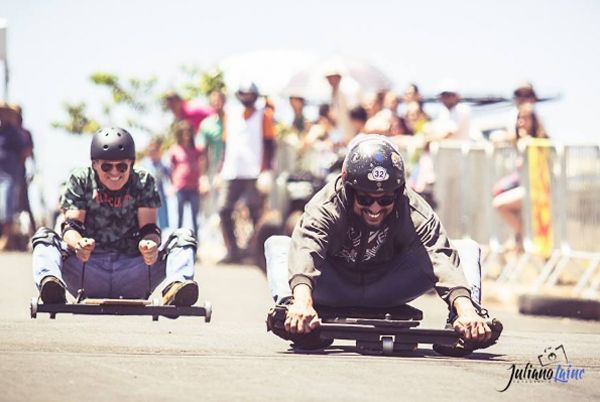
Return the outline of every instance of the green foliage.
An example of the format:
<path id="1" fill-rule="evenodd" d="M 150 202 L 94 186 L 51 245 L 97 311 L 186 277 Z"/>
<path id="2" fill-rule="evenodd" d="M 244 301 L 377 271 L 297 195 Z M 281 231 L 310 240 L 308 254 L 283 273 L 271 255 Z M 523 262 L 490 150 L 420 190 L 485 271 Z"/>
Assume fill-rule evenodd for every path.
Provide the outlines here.
<path id="1" fill-rule="evenodd" d="M 151 127 L 149 121 L 157 121 L 156 116 L 160 117 L 160 113 L 170 113 L 163 103 L 164 95 L 159 90 L 159 81 L 156 77 L 144 78 L 134 77 L 124 78 L 108 72 L 95 72 L 88 77 L 94 86 L 108 92 L 109 96 L 100 98 L 94 110 L 99 110 L 98 116 L 93 116 L 88 110 L 88 106 L 84 101 L 73 103 L 63 102 L 63 108 L 67 116 L 65 120 L 52 122 L 52 126 L 73 134 L 94 133 L 100 126 L 111 125 L 121 125 L 133 130 L 154 134 L 158 132 L 172 132 L 172 127 Z M 184 76 L 183 83 L 177 86 L 181 90 L 181 94 L 184 99 L 191 99 L 206 96 L 215 89 L 224 90 L 225 86 L 223 71 L 217 70 L 205 72 L 196 67 L 181 67 Z"/>
<path id="2" fill-rule="evenodd" d="M 193 66 L 182 66 L 180 71 L 185 75 L 186 79 L 181 88 L 181 96 L 185 99 L 192 99 L 200 97 L 207 97 L 212 91 L 216 90 L 225 91 L 225 84 L 223 71 L 217 68 L 209 71 L 204 71 L 197 67 Z"/>
<path id="3" fill-rule="evenodd" d="M 217 68 L 217 69 L 210 71 L 202 73 L 200 78 L 200 88 L 201 92 L 204 96 L 208 96 L 211 92 L 215 91 L 219 91 L 226 92 L 226 87 L 224 77 L 224 72 Z"/>
<path id="4" fill-rule="evenodd" d="M 87 116 L 86 110 L 87 106 L 84 102 L 76 103 L 63 102 L 63 107 L 67 115 L 67 120 L 63 122 L 55 121 L 51 123 L 52 127 L 62 129 L 70 133 L 75 134 L 92 133 L 98 130 L 101 126 L 98 121 Z"/>

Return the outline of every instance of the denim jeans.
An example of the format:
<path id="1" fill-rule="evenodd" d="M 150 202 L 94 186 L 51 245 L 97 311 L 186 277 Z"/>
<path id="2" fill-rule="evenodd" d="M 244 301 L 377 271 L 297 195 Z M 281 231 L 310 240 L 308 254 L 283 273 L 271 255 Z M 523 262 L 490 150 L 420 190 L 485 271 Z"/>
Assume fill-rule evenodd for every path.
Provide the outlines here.
<path id="1" fill-rule="evenodd" d="M 167 284 L 177 281 L 192 280 L 194 273 L 194 249 L 190 247 L 175 247 L 168 253 L 166 258 L 158 261 L 150 267 L 145 264 L 141 256 L 128 256 L 111 252 L 94 252 L 86 263 L 83 286 L 87 297 L 94 298 L 146 298 L 165 278 Z M 33 272 L 34 280 L 38 288 L 44 277 L 51 275 L 61 280 L 71 294 L 76 297 L 78 289 L 82 286 L 81 280 L 83 269 L 83 263 L 71 252 L 67 250 L 65 242 L 61 243 L 62 251 L 53 245 L 39 244 L 33 248 Z M 148 270 L 150 270 L 150 285 L 148 281 Z M 64 254 L 69 256 L 63 259 Z"/>
<path id="2" fill-rule="evenodd" d="M 404 304 L 427 292 L 432 286 L 431 280 L 420 267 L 420 259 L 428 257 L 409 251 L 399 255 L 389 262 L 389 269 L 384 276 L 372 283 L 365 285 L 351 283 L 343 278 L 337 269 L 326 262 L 321 270 L 321 275 L 313 288 L 313 299 L 315 303 L 335 307 L 352 306 L 375 307 L 386 307 Z M 267 275 L 269 285 L 273 299 L 277 302 L 286 297 L 292 295 L 288 280 L 288 260 L 291 238 L 286 236 L 271 236 L 265 243 L 265 251 Z M 451 241 L 458 251 L 466 278 L 471 290 L 472 301 L 481 304 L 481 271 L 479 259 L 480 251 L 476 242 L 469 240 Z"/>
<path id="3" fill-rule="evenodd" d="M 176 194 L 178 213 L 178 228 L 182 228 L 183 220 L 184 207 L 186 203 L 190 203 L 194 234 L 198 237 L 198 216 L 200 204 L 200 197 L 198 189 L 184 189 L 177 190 Z"/>
<path id="4" fill-rule="evenodd" d="M 6 172 L 0 171 L 0 224 L 12 221 L 13 216 L 15 211 L 16 197 L 16 193 L 14 191 L 14 178 Z"/>

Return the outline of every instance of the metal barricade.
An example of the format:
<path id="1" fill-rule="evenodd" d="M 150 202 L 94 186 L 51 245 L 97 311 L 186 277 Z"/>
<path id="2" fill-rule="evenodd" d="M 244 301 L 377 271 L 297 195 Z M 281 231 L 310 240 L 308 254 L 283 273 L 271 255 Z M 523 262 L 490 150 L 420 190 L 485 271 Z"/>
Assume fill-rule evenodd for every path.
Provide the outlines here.
<path id="1" fill-rule="evenodd" d="M 457 141 L 446 141 L 442 143 L 433 143 L 431 147 L 431 151 L 434 163 L 434 169 L 436 177 L 436 181 L 434 187 L 434 197 L 438 203 L 437 212 L 450 238 L 462 238 L 467 235 L 464 225 L 465 217 L 464 210 L 466 205 L 463 201 L 465 194 L 463 187 L 468 178 L 465 176 L 466 172 L 463 156 L 463 149 L 464 143 Z"/>
<path id="2" fill-rule="evenodd" d="M 439 204 L 437 212 L 450 237 L 455 238 L 469 237 L 484 245 L 499 244 L 507 239 L 510 233 L 506 226 L 497 216 L 492 205 L 492 187 L 496 181 L 515 170 L 517 155 L 515 147 L 506 147 L 494 148 L 490 143 L 481 143 L 450 141 L 445 141 L 431 146 L 434 157 L 434 167 L 436 174 L 436 181 L 434 189 L 435 197 Z"/>
<path id="3" fill-rule="evenodd" d="M 567 145 L 559 149 L 560 163 L 554 167 L 557 172 L 554 182 L 553 202 L 557 207 L 552 217 L 555 221 L 555 242 L 558 246 L 533 284 L 530 292 L 537 293 L 545 288 L 556 286 L 566 269 L 576 270 L 577 281 L 571 292 L 573 296 L 595 298 L 600 285 L 600 276 L 597 272 L 600 262 L 600 246 L 597 241 L 600 237 L 600 145 Z"/>

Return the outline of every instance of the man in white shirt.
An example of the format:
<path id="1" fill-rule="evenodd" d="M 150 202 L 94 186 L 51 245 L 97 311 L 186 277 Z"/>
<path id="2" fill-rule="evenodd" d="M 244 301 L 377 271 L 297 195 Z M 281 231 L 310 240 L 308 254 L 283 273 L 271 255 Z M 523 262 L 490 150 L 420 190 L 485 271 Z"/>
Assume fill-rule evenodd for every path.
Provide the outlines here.
<path id="1" fill-rule="evenodd" d="M 470 118 L 471 112 L 469 106 L 460 102 L 460 96 L 455 81 L 444 81 L 440 88 L 438 95 L 438 99 L 442 104 L 441 110 L 433 124 L 434 135 L 436 139 L 471 140 L 470 129 Z"/>

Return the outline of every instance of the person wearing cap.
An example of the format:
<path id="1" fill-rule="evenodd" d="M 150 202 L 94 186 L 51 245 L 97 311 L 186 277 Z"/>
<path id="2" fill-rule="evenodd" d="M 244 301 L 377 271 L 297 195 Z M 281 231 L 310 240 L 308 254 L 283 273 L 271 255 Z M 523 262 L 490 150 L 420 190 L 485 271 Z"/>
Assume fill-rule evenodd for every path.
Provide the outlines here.
<path id="1" fill-rule="evenodd" d="M 219 211 L 222 233 L 227 250 L 227 254 L 220 263 L 232 263 L 241 262 L 243 256 L 238 246 L 234 228 L 233 212 L 238 199 L 244 198 L 252 221 L 255 226 L 262 214 L 263 204 L 263 197 L 257 186 L 257 180 L 262 173 L 271 170 L 275 143 L 275 130 L 273 116 L 273 108 L 267 103 L 264 108 L 256 105 L 259 95 L 258 87 L 252 82 L 243 82 L 236 92 L 236 96 L 243 109 L 232 110 L 226 114 L 223 135 L 225 145 L 223 161 L 219 175 L 222 185 L 219 202 Z"/>
<path id="2" fill-rule="evenodd" d="M 347 98 L 340 87 L 343 77 L 342 72 L 342 68 L 334 64 L 327 67 L 324 71 L 324 75 L 331 88 L 331 99 L 330 103 L 332 115 L 336 122 L 336 125 L 342 133 L 342 140 L 344 144 L 349 143 L 356 134 L 353 128 L 349 113 L 351 107 Z"/>
<path id="3" fill-rule="evenodd" d="M 156 224 L 157 210 L 161 202 L 154 177 L 145 170 L 132 167 L 135 160 L 135 143 L 130 133 L 121 128 L 101 128 L 92 138 L 90 151 L 91 165 L 76 169 L 70 174 L 60 200 L 61 207 L 65 219 L 59 234 L 45 227 L 38 230 L 32 238 L 33 254 L 33 275 L 43 303 L 66 303 L 65 288 L 74 296 L 83 288 L 87 298 L 121 298 L 136 299 L 147 298 L 157 285 L 165 279 L 167 284 L 163 291 L 163 303 L 189 307 L 198 299 L 198 284 L 193 281 L 195 254 L 197 243 L 191 231 L 187 229 L 177 229 L 161 249 L 161 230 Z"/>
<path id="4" fill-rule="evenodd" d="M 284 333 L 275 333 L 303 347 L 304 337 L 318 327 L 319 319 L 314 305 L 337 307 L 390 307 L 404 304 L 434 288 L 449 308 L 448 322 L 467 339 L 489 346 L 493 341 L 491 331 L 484 318 L 486 312 L 480 307 L 481 291 L 480 249 L 473 240 L 450 241 L 438 217 L 422 198 L 405 185 L 404 162 L 397 147 L 385 136 L 361 134 L 349 144 L 349 151 L 344 161 L 341 175 L 329 183 L 310 200 L 291 237 L 273 235 L 265 243 L 267 274 L 272 296 L 276 303 L 289 306 Z"/>
<path id="5" fill-rule="evenodd" d="M 510 111 L 506 127 L 507 129 L 507 140 L 510 141 L 517 137 L 516 128 L 518 124 L 518 119 L 519 111 L 523 105 L 528 104 L 535 108 L 538 98 L 532 82 L 522 82 L 513 90 L 513 100 L 514 106 Z"/>
<path id="6" fill-rule="evenodd" d="M 467 141 L 471 139 L 470 126 L 470 109 L 466 104 L 460 103 L 460 97 L 457 84 L 452 80 L 446 80 L 440 86 L 438 94 L 438 98 L 441 104 L 441 109 L 437 117 L 433 122 L 432 126 L 434 129 L 434 137 L 439 140 L 447 139 Z"/>

